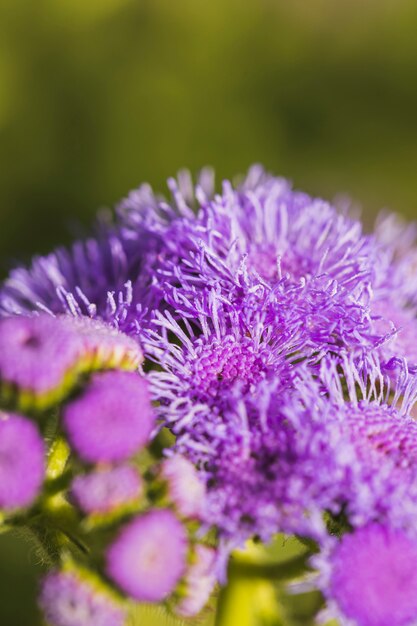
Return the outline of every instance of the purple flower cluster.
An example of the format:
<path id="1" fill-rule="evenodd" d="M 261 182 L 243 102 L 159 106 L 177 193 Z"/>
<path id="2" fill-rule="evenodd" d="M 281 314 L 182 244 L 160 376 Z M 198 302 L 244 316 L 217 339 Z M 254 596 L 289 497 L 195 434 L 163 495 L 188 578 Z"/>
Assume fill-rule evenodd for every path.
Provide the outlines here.
<path id="1" fill-rule="evenodd" d="M 0 388 L 3 398 L 20 409 L 42 410 L 63 401 L 60 412 L 62 431 L 82 471 L 72 482 L 71 497 L 84 517 L 121 511 L 121 524 L 110 543 L 102 547 L 107 578 L 124 594 L 138 601 L 169 601 L 183 617 L 200 611 L 214 586 L 219 560 L 253 536 L 267 542 L 279 531 L 312 539 L 323 552 L 314 562 L 319 571 L 317 583 L 338 617 L 361 626 L 406 626 L 417 620 L 416 583 L 413 573 L 416 546 L 415 521 L 417 514 L 417 427 L 412 410 L 417 398 L 417 227 L 404 225 L 396 216 L 382 215 L 373 233 L 365 234 L 360 220 L 326 202 L 293 190 L 288 181 L 272 176 L 256 165 L 238 186 L 227 181 L 216 195 L 210 170 L 204 170 L 195 188 L 187 174 L 169 182 L 172 199 L 157 197 L 145 184 L 119 204 L 113 224 L 100 225 L 97 237 L 34 260 L 30 269 L 15 269 L 0 290 Z M 141 479 L 130 462 L 155 433 L 155 416 L 159 427 L 167 427 L 175 437 L 174 447 Z M 216 552 L 190 538 L 191 521 L 201 525 L 200 534 L 216 528 Z M 122 506 L 143 501 L 133 513 Z M 73 385 L 88 373 L 88 384 Z M 137 372 L 143 353 L 146 368 Z"/>

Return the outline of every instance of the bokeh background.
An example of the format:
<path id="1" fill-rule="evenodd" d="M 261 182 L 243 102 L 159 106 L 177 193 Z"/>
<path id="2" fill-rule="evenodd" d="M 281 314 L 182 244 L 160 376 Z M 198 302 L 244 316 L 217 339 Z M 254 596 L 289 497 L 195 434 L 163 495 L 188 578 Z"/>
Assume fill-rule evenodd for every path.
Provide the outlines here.
<path id="1" fill-rule="evenodd" d="M 0 276 L 14 264 L 64 242 L 87 227 L 98 207 L 109 206 L 145 179 L 161 190 L 167 177 L 186 165 L 194 172 L 205 164 L 214 164 L 220 179 L 245 170 L 255 160 L 292 179 L 296 186 L 329 199 L 345 193 L 362 206 L 368 224 L 380 208 L 392 208 L 411 218 L 417 216 L 417 2 L 408 0 L 0 0 Z M 24 544 L 5 535 L 0 536 L 0 625 L 5 626 L 35 626 L 39 623 L 34 600 L 36 557 Z M 168 624 L 164 617 L 144 616 L 142 626 Z"/>

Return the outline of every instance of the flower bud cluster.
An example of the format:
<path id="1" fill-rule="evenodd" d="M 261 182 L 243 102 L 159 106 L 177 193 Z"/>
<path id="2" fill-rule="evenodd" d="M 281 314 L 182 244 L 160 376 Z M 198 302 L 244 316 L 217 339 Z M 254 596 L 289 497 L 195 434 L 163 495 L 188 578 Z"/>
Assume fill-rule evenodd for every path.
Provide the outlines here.
<path id="1" fill-rule="evenodd" d="M 53 626 L 122 626 L 126 621 L 130 605 L 136 602 L 165 603 L 172 611 L 190 617 L 204 608 L 215 586 L 216 550 L 201 542 L 201 526 L 205 501 L 205 488 L 192 464 L 178 454 L 165 458 L 152 452 L 151 443 L 157 428 L 146 377 L 137 370 L 143 357 L 137 342 L 97 321 L 42 315 L 28 317 L 15 316 L 0 321 L 0 507 L 4 523 L 12 527 L 24 527 L 36 540 L 50 571 L 43 577 L 39 602 L 47 623 Z M 48 542 L 42 543 L 42 535 L 48 535 Z"/>

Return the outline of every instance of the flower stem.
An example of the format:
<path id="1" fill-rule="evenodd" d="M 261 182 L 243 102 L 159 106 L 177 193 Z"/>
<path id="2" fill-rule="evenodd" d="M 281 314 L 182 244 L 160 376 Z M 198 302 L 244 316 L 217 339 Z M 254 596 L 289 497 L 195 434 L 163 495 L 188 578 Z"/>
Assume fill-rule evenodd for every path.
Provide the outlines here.
<path id="1" fill-rule="evenodd" d="M 274 580 L 289 580 L 308 572 L 308 560 L 310 556 L 310 552 L 306 552 L 283 562 L 275 563 L 262 563 L 252 562 L 245 560 L 241 560 L 233 556 L 230 561 L 229 568 L 229 575 L 236 577 L 243 577 L 248 579 L 252 578 Z"/>
<path id="2" fill-rule="evenodd" d="M 216 626 L 258 626 L 262 624 L 281 624 L 281 612 L 275 587 L 275 583 L 284 582 L 299 577 L 306 573 L 309 569 L 308 561 L 311 555 L 310 551 L 305 550 L 301 553 L 283 561 L 274 562 L 259 560 L 252 558 L 246 553 L 234 553 L 229 563 L 228 574 L 228 584 L 222 589 L 219 599 L 216 617 Z"/>

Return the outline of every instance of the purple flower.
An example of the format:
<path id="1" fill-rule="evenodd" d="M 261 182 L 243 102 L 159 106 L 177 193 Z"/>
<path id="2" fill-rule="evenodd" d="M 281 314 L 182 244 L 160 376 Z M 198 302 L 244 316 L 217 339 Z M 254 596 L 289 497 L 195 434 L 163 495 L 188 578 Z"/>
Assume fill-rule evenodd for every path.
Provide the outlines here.
<path id="1" fill-rule="evenodd" d="M 144 347 L 151 359 L 159 365 L 159 370 L 150 372 L 149 377 L 153 397 L 159 404 L 157 410 L 161 418 L 180 438 L 192 436 L 195 441 L 200 431 L 210 430 L 215 422 L 221 418 L 221 412 L 229 402 L 229 397 L 234 387 L 238 386 L 243 394 L 254 389 L 259 382 L 276 374 L 284 381 L 289 375 L 290 364 L 286 360 L 286 356 L 296 352 L 299 347 L 300 320 L 295 317 L 289 319 L 284 311 L 280 313 L 275 301 L 269 294 L 264 299 L 250 294 L 235 305 L 227 301 L 219 291 L 207 290 L 198 298 L 177 305 L 183 319 L 177 321 L 170 312 L 156 313 L 154 326 L 144 337 Z M 274 332 L 277 324 L 281 332 Z"/>
<path id="2" fill-rule="evenodd" d="M 172 593 L 185 572 L 188 547 L 187 534 L 184 527 L 170 510 L 156 509 L 134 519 L 124 527 L 108 549 L 106 555 L 106 571 L 109 577 L 129 596 L 138 601 L 151 602 L 160 602 L 166 599 Z"/>
<path id="3" fill-rule="evenodd" d="M 268 175 L 260 166 L 253 166 L 243 184 L 235 188 L 228 182 L 224 182 L 222 195 L 202 207 L 202 223 L 212 231 L 211 246 L 217 248 L 217 253 L 226 260 L 227 264 L 237 269 L 246 256 L 247 271 L 257 273 L 268 285 L 287 274 L 294 283 L 301 278 L 307 279 L 325 274 L 334 279 L 341 285 L 348 285 L 353 282 L 358 288 L 358 297 L 372 274 L 371 260 L 374 254 L 372 239 L 363 234 L 360 222 L 340 213 L 326 201 L 313 198 L 304 193 L 292 190 L 288 181 Z"/>
<path id="4" fill-rule="evenodd" d="M 24 402 L 29 405 L 35 404 L 44 407 L 57 401 L 61 395 L 67 391 L 68 378 L 73 378 L 79 369 L 82 355 L 82 343 L 80 338 L 62 322 L 47 315 L 35 317 L 27 317 L 17 316 L 0 320 L 0 378 L 3 386 L 16 387 L 25 394 Z"/>
<path id="5" fill-rule="evenodd" d="M 408 363 L 408 368 L 417 371 L 417 308 L 413 307 L 400 307 L 395 299 L 387 297 L 373 299 L 371 310 L 372 327 L 377 336 L 386 336 L 387 340 L 382 343 L 380 350 L 383 359 L 388 362 L 392 359 L 406 359 Z"/>
<path id="6" fill-rule="evenodd" d="M 326 554 L 316 557 L 315 562 L 321 572 L 321 586 L 334 613 L 343 621 L 350 620 L 359 626 L 407 626 L 415 623 L 417 616 L 417 538 L 401 530 L 376 524 L 371 524 L 343 537 L 332 549 L 328 549 Z"/>
<path id="7" fill-rule="evenodd" d="M 188 454 L 200 469 L 200 473 L 207 483 L 206 523 L 217 527 L 222 542 L 232 548 L 241 545 L 255 534 L 267 543 L 277 531 L 300 534 L 314 538 L 324 530 L 321 521 L 322 512 L 334 502 L 343 488 L 346 472 L 353 458 L 353 453 L 339 458 L 334 451 L 339 449 L 340 429 L 337 423 L 311 415 L 308 410 L 302 410 L 302 401 L 295 388 L 296 381 L 294 377 L 291 385 L 281 385 L 279 380 L 265 381 L 258 386 L 255 392 L 241 396 L 237 387 L 228 407 L 208 429 L 205 438 L 199 437 L 196 442 L 181 441 L 181 448 L 189 447 Z"/>
<path id="8" fill-rule="evenodd" d="M 120 466 L 94 470 L 88 474 L 76 476 L 71 486 L 71 496 L 83 513 L 88 514 L 106 514 L 138 502 L 143 495 L 144 487 L 143 482 L 137 470 L 133 466 L 124 465 Z"/>
<path id="9" fill-rule="evenodd" d="M 43 441 L 36 426 L 29 420 L 19 415 L 0 412 L 0 508 L 7 511 L 29 506 L 37 496 L 40 490 L 45 474 L 44 446 Z"/>
<path id="10" fill-rule="evenodd" d="M 409 415 L 417 399 L 417 378 L 402 370 L 394 382 L 389 372 L 383 371 L 376 360 L 372 365 L 368 359 L 361 368 L 355 364 L 353 358 L 324 359 L 321 364 L 319 381 L 304 377 L 282 409 L 289 424 L 294 424 L 298 433 L 303 427 L 317 432 L 323 428 L 334 435 L 321 441 L 320 447 L 311 446 L 309 464 L 317 469 L 316 475 L 312 474 L 306 491 L 316 488 L 320 488 L 322 503 L 327 510 L 337 515 L 343 512 L 352 526 L 360 526 L 374 520 L 379 520 L 411 525 L 417 511 L 417 424 Z M 294 477 L 298 475 L 300 467 L 294 469 Z M 328 500 L 327 505 L 324 498 L 326 493 Z"/>
<path id="11" fill-rule="evenodd" d="M 207 603 L 215 587 L 217 580 L 215 572 L 217 555 L 215 549 L 201 544 L 197 544 L 193 556 L 193 560 L 185 576 L 183 595 L 175 607 L 175 612 L 182 617 L 192 617 L 198 614 L 204 607 Z"/>
<path id="12" fill-rule="evenodd" d="M 417 222 L 407 223 L 398 214 L 382 212 L 378 218 L 375 228 L 375 236 L 380 247 L 378 280 L 376 287 L 376 297 L 386 299 L 394 303 L 399 309 L 414 308 L 417 304 L 417 282 L 415 269 L 417 262 Z"/>
<path id="13" fill-rule="evenodd" d="M 84 354 L 83 359 L 85 362 L 83 366 L 87 370 L 115 368 L 119 369 L 136 370 L 143 360 L 143 354 L 137 342 L 125 334 L 107 324 L 99 320 L 84 317 L 60 316 L 58 319 L 69 328 L 73 330 L 73 333 L 81 338 Z"/>
<path id="14" fill-rule="evenodd" d="M 188 172 L 181 172 L 178 181 L 170 178 L 169 185 L 172 195 L 172 204 L 168 203 L 164 198 L 155 196 L 148 185 L 143 185 L 128 196 L 117 208 L 116 225 L 99 222 L 96 237 L 75 242 L 69 250 L 61 248 L 44 257 L 35 257 L 30 268 L 18 268 L 12 271 L 0 292 L 0 315 L 26 314 L 36 310 L 100 318 L 135 337 L 140 331 L 142 317 L 158 305 L 162 295 L 161 285 L 155 285 L 155 274 L 161 258 L 179 259 L 182 253 L 182 245 L 187 246 L 189 223 L 193 221 L 194 192 Z M 212 195 L 213 185 L 211 172 L 207 169 L 202 171 L 196 191 L 200 202 Z M 183 220 L 186 226 L 183 234 L 182 227 Z"/>
<path id="15" fill-rule="evenodd" d="M 123 461 L 140 451 L 147 443 L 154 425 L 154 413 L 150 402 L 147 381 L 136 373 L 116 371 L 95 374 L 81 394 L 64 407 L 62 417 L 64 427 L 71 445 L 83 461 L 91 463 Z"/>
<path id="16" fill-rule="evenodd" d="M 23 409 L 35 407 L 39 409 L 46 408 L 56 403 L 65 396 L 82 372 L 112 367 L 136 369 L 143 358 L 138 344 L 132 339 L 101 322 L 88 319 L 65 316 L 54 317 L 45 314 L 36 316 L 14 316 L 0 320 L 0 382 L 4 398 L 16 400 Z"/>
<path id="17" fill-rule="evenodd" d="M 121 240 L 116 231 L 111 227 L 101 223 L 96 238 L 75 242 L 69 250 L 60 248 L 44 257 L 34 257 L 30 269 L 18 268 L 14 270 L 4 284 L 1 296 L 1 309 L 4 315 L 23 314 L 36 310 L 46 310 L 55 314 L 70 312 L 93 316 L 98 310 L 102 314 L 106 311 L 109 292 L 122 290 L 131 270 L 136 275 L 137 269 L 131 268 Z"/>
<path id="18" fill-rule="evenodd" d="M 205 487 L 198 474 L 193 464 L 184 457 L 180 455 L 175 455 L 163 461 L 160 474 L 161 478 L 166 482 L 168 495 L 169 500 L 173 503 L 177 511 L 182 517 L 200 519 L 203 514 L 206 494 Z"/>
<path id="19" fill-rule="evenodd" d="M 40 606 L 48 623 L 54 626 L 124 626 L 127 616 L 121 604 L 114 599 L 112 595 L 105 590 L 103 585 L 95 583 L 88 577 L 72 570 L 50 572 L 43 580 L 39 601 Z"/>

